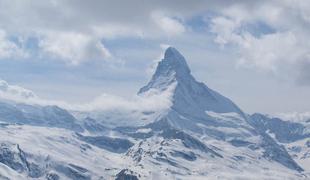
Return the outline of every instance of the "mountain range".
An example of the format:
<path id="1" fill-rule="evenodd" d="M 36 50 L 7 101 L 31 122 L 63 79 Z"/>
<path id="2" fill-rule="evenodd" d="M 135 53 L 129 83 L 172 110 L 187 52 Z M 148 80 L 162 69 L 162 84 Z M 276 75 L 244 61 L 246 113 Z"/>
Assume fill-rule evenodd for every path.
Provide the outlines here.
<path id="1" fill-rule="evenodd" d="M 150 81 L 136 93 L 140 98 L 145 99 L 162 96 L 169 100 L 169 106 L 161 109 L 152 110 L 138 109 L 130 111 L 123 111 L 123 109 L 87 111 L 67 109 L 54 105 L 46 105 L 4 100 L 0 101 L 0 179 L 45 179 L 49 180 L 68 179 L 115 179 L 119 180 L 156 179 L 310 179 L 310 121 L 300 122 L 293 122 L 257 113 L 250 115 L 244 112 L 232 101 L 194 78 L 184 57 L 174 47 L 170 47 L 165 50 L 164 58 L 159 62 L 156 70 Z M 27 96 L 36 96 L 28 91 Z"/>

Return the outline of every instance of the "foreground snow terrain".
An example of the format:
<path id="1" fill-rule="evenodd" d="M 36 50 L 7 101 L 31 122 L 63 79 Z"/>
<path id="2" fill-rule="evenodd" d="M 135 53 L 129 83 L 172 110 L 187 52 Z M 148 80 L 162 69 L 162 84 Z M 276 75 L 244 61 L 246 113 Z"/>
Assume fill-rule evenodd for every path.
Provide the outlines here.
<path id="1" fill-rule="evenodd" d="M 0 103 L 0 179 L 45 179 L 49 180 L 66 179 L 194 179 L 310 179 L 310 122 L 291 122 L 259 114 L 247 115 L 230 100 L 205 85 L 195 80 L 183 56 L 175 49 L 171 47 L 166 50 L 164 59 L 159 63 L 157 69 L 150 82 L 139 90 L 138 95 L 143 98 L 165 97 L 170 103 L 165 108 L 157 109 L 113 110 L 92 110 L 86 111 L 66 110 L 57 106 L 44 106 L 4 100 Z"/>

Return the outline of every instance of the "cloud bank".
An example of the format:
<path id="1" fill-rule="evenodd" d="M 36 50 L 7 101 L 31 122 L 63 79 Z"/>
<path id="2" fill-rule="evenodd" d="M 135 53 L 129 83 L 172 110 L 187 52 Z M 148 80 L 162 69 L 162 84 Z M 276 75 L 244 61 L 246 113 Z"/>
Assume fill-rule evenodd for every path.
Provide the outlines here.
<path id="1" fill-rule="evenodd" d="M 309 29 L 310 25 L 310 3 L 302 0 L 286 0 L 282 1 L 276 0 L 271 1 L 261 1 L 251 8 L 241 3 L 222 9 L 215 17 L 211 18 L 211 32 L 216 35 L 215 42 L 222 46 L 231 45 L 237 48 L 239 59 L 236 66 L 255 68 L 266 71 L 270 71 L 277 75 L 282 76 L 289 73 L 299 82 L 300 80 L 305 84 L 310 82 L 305 81 L 306 77 L 309 77 L 310 71 L 306 68 L 300 68 L 310 62 L 310 45 L 309 37 L 310 33 Z"/>
<path id="2" fill-rule="evenodd" d="M 26 89 L 19 86 L 9 85 L 6 81 L 2 80 L 0 80 L 0 98 L 9 99 L 7 100 L 12 100 L 16 101 L 23 100 L 28 101 L 26 100 L 34 99 L 38 98 L 35 93 L 31 91 Z"/>
<path id="3" fill-rule="evenodd" d="M 82 111 L 86 112 L 95 111 L 112 111 L 114 110 L 127 112 L 138 111 L 159 111 L 167 109 L 172 105 L 172 97 L 175 85 L 170 86 L 166 91 L 162 92 L 154 89 L 146 93 L 142 96 L 135 95 L 129 98 L 125 98 L 109 94 L 103 94 L 99 96 L 88 102 L 76 104 L 64 102 L 64 101 L 51 100 L 43 99 L 39 97 L 33 92 L 22 87 L 8 84 L 5 80 L 0 80 L 0 99 L 8 101 L 12 101 L 16 103 L 23 103 L 33 105 L 42 105 L 40 106 L 56 105 L 65 109 L 75 111 Z"/>
<path id="4" fill-rule="evenodd" d="M 277 116 L 284 119 L 285 120 L 299 122 L 309 122 L 310 120 L 310 112 L 301 112 L 303 113 L 297 112 L 292 112 L 290 113 L 280 113 L 275 116 Z"/>

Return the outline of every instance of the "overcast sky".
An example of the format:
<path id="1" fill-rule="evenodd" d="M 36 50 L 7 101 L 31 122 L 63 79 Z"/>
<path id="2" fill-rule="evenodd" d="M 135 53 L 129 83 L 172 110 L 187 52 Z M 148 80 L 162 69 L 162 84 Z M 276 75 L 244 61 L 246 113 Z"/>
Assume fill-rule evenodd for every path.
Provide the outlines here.
<path id="1" fill-rule="evenodd" d="M 155 64 L 159 61 L 165 47 L 171 45 L 178 49 L 186 58 L 196 78 L 231 99 L 246 112 L 278 113 L 283 112 L 304 112 L 310 109 L 310 1 L 302 0 L 262 0 L 258 1 L 240 0 L 231 1 L 225 0 L 132 0 L 128 1 L 120 0 L 21 0 L 0 0 L 0 79 L 33 90 L 38 96 L 48 99 L 64 100 L 70 102 L 86 102 L 104 93 L 108 93 L 126 97 L 136 93 L 139 88 L 146 84 L 152 73 Z"/>

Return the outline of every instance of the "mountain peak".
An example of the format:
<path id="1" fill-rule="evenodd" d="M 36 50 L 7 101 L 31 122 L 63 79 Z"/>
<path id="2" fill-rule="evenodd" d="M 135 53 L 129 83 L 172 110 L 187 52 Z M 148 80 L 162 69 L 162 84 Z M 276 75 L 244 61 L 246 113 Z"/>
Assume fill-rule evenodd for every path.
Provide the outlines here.
<path id="1" fill-rule="evenodd" d="M 172 47 L 168 47 L 165 51 L 164 58 L 165 59 L 173 57 L 183 57 L 181 54 L 176 48 Z"/>
<path id="2" fill-rule="evenodd" d="M 171 47 L 167 48 L 164 55 L 164 59 L 159 63 L 158 68 L 159 70 L 160 66 L 168 66 L 169 70 L 172 70 L 176 72 L 177 73 L 184 73 L 189 74 L 190 72 L 190 70 L 185 59 L 181 53 L 176 49 L 174 47 Z"/>
<path id="3" fill-rule="evenodd" d="M 157 90 L 161 92 L 168 90 L 173 90 L 173 104 L 172 108 L 177 112 L 185 116 L 187 115 L 196 116 L 196 118 L 203 119 L 206 117 L 206 111 L 210 111 L 220 113 L 234 112 L 242 116 L 244 116 L 243 112 L 230 100 L 227 98 L 209 88 L 203 83 L 199 82 L 192 76 L 189 68 L 184 57 L 173 47 L 169 47 L 165 52 L 164 58 L 159 62 L 155 73 L 152 77 L 151 81 L 145 86 L 141 88 L 138 94 L 153 93 L 153 90 Z"/>
<path id="4" fill-rule="evenodd" d="M 149 90 L 150 89 L 154 88 L 160 90 L 165 90 L 173 83 L 177 81 L 179 82 L 182 79 L 186 79 L 191 76 L 190 74 L 190 70 L 187 64 L 185 59 L 181 54 L 179 51 L 172 47 L 170 47 L 165 50 L 164 58 L 158 63 L 157 68 L 154 75 L 153 75 L 151 80 L 147 85 L 140 89 L 139 93 L 137 94 L 140 94 Z"/>

